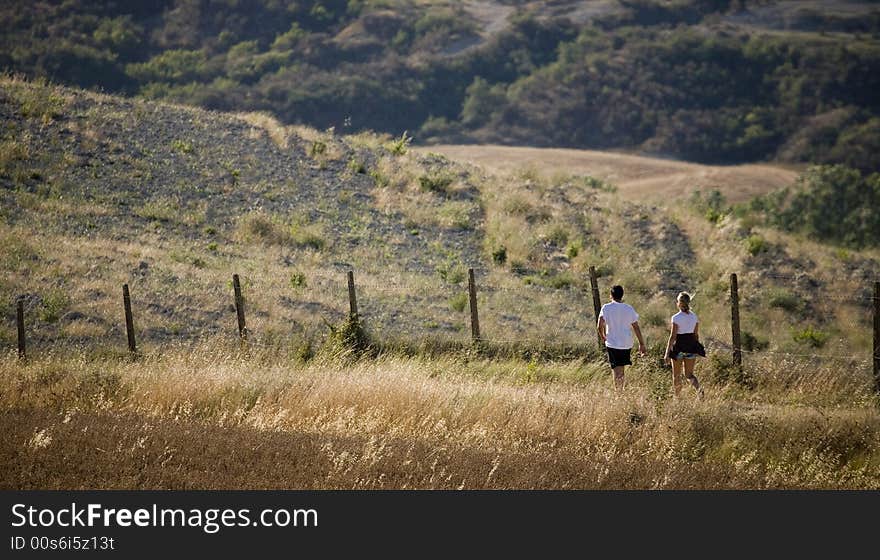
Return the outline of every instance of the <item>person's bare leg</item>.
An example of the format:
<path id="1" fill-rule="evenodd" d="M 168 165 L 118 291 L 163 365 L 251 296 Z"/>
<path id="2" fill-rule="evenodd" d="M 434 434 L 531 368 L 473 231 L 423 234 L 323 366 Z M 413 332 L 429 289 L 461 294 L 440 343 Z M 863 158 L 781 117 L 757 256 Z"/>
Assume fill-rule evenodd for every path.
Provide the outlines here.
<path id="1" fill-rule="evenodd" d="M 697 392 L 698 394 L 702 395 L 702 392 L 699 381 L 694 374 L 696 359 L 694 358 L 682 360 L 684 361 L 684 367 L 685 375 L 687 379 L 691 384 Z"/>
<path id="2" fill-rule="evenodd" d="M 672 370 L 673 388 L 674 396 L 678 397 L 680 394 L 682 383 L 682 375 L 683 361 L 674 359 L 672 361 Z"/>
<path id="3" fill-rule="evenodd" d="M 612 367 L 613 371 L 615 388 L 621 391 L 624 387 L 624 366 L 618 366 L 613 368 Z"/>

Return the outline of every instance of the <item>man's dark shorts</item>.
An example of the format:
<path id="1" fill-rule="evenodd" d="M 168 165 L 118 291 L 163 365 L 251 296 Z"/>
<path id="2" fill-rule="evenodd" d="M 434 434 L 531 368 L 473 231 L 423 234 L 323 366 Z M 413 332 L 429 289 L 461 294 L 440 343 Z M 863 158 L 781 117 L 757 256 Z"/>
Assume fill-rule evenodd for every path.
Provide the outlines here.
<path id="1" fill-rule="evenodd" d="M 613 368 L 632 364 L 631 359 L 631 349 L 618 349 L 607 347 L 606 348 L 611 367 Z"/>

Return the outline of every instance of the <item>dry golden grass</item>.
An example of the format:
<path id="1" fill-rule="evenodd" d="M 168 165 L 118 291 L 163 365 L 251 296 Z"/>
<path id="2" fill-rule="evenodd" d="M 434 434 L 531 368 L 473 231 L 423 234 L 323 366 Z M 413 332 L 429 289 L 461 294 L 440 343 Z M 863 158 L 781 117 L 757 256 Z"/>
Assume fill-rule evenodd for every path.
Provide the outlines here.
<path id="1" fill-rule="evenodd" d="M 650 180 L 670 185 L 664 196 L 699 187 L 729 187 L 729 199 L 763 190 L 788 173 L 758 168 L 713 168 L 620 155 L 467 147 L 516 172 L 499 177 L 406 147 L 406 138 L 362 134 L 346 137 L 278 124 L 263 115 L 238 116 L 252 125 L 205 111 L 129 101 L 14 81 L 5 84 L 17 132 L 8 132 L 0 165 L 16 187 L 0 192 L 0 314 L 0 344 L 14 347 L 14 297 L 26 294 L 31 363 L 21 366 L 10 353 L 0 357 L 0 422 L 8 435 L 0 444 L 0 485 L 6 488 L 861 488 L 878 486 L 878 416 L 864 359 L 870 346 L 864 303 L 830 298 L 828 292 L 863 295 L 863 274 L 878 252 L 845 252 L 726 217 L 715 225 L 689 207 L 646 202 Z M 669 401 L 669 374 L 643 359 L 631 370 L 631 388 L 623 395 L 611 393 L 607 369 L 593 351 L 594 324 L 585 275 L 591 264 L 601 269 L 600 289 L 621 281 L 640 314 L 653 355 L 664 342 L 675 291 L 690 288 L 713 359 L 699 370 L 710 392 L 706 400 Z M 743 327 L 765 338 L 771 352 L 831 354 L 820 360 L 747 353 L 745 376 L 733 371 L 723 359 L 728 333 L 727 274 L 740 272 Z M 378 347 L 423 356 L 356 359 L 329 336 L 347 314 L 345 271 L 355 268 L 361 317 Z M 142 131 L 154 114 L 173 124 L 193 123 L 157 142 L 145 133 L 141 160 L 121 150 L 111 166 L 93 158 L 120 146 L 126 131 Z M 470 350 L 465 287 L 467 266 L 476 266 L 484 352 Z M 70 129 L 89 151 L 52 149 L 57 115 L 73 98 L 83 103 Z M 251 347 L 213 336 L 236 332 L 230 275 L 242 275 Z M 141 359 L 126 358 L 120 296 L 122 283 L 130 284 Z M 829 332 L 823 349 L 795 342 L 792 331 L 816 326 Z M 284 172 L 261 173 L 261 160 L 285 147 Z M 772 251 L 750 256 L 742 232 L 761 236 Z M 208 146 L 199 136 L 218 129 L 239 131 Z M 582 177 L 586 174 L 610 180 L 621 189 L 616 194 Z M 775 308 L 762 305 L 769 293 L 782 303 Z M 492 259 L 504 245 L 506 262 Z"/>
<path id="2" fill-rule="evenodd" d="M 444 358 L 433 360 L 387 356 L 376 360 L 353 360 L 340 354 L 321 353 L 311 362 L 294 361 L 275 350 L 243 350 L 220 339 L 131 360 L 74 353 L 46 355 L 22 367 L 11 354 L 0 360 L 0 418 L 6 435 L 0 448 L 2 488 L 845 488 L 876 488 L 880 482 L 880 418 L 864 372 L 794 370 L 789 364 L 755 365 L 757 387 L 751 391 L 715 380 L 709 364 L 700 369 L 708 397 L 670 400 L 668 374 L 643 363 L 630 369 L 630 388 L 615 395 L 604 365 L 580 362 L 529 362 Z"/>
<path id="3" fill-rule="evenodd" d="M 263 131 L 268 135 L 279 148 L 284 149 L 288 148 L 288 143 L 290 131 L 274 117 L 268 113 L 254 112 L 236 114 L 242 119 L 255 127 L 255 129 Z"/>
<path id="4" fill-rule="evenodd" d="M 454 160 L 479 165 L 496 172 L 508 173 L 524 168 L 533 168 L 546 175 L 562 172 L 574 175 L 590 175 L 607 181 L 618 187 L 621 195 L 627 199 L 647 201 L 661 201 L 676 198 L 684 200 L 696 189 L 718 188 L 730 202 L 739 202 L 784 186 L 792 184 L 798 171 L 778 166 L 753 164 L 732 166 L 711 166 L 618 153 L 585 150 L 484 145 L 437 145 L 419 148 L 423 151 L 440 153 Z"/>

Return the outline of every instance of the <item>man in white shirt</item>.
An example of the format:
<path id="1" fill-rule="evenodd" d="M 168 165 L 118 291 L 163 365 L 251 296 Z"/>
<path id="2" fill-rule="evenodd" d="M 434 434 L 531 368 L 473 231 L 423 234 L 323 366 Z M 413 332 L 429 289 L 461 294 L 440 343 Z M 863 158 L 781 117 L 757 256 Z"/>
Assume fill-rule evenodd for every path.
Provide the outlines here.
<path id="1" fill-rule="evenodd" d="M 614 377 L 615 388 L 624 389 L 624 369 L 626 365 L 631 365 L 631 352 L 633 344 L 632 332 L 636 333 L 639 343 L 639 356 L 645 356 L 646 348 L 638 322 L 639 316 L 632 306 L 622 302 L 624 291 L 622 286 L 616 285 L 611 288 L 611 297 L 612 301 L 602 306 L 598 320 L 597 328 L 600 336 L 605 343 L 606 349 Z"/>

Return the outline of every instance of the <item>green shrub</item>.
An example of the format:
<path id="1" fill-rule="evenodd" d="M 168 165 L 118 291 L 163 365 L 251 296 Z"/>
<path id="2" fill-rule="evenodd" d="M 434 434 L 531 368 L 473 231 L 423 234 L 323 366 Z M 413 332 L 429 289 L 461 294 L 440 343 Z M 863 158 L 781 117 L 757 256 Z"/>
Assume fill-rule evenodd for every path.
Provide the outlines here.
<path id="1" fill-rule="evenodd" d="M 418 181 L 421 189 L 427 191 L 443 194 L 447 192 L 448 187 L 453 183 L 453 177 L 445 174 L 427 174 L 419 177 Z"/>
<path id="2" fill-rule="evenodd" d="M 69 298 L 62 290 L 53 290 L 46 295 L 42 300 L 38 313 L 39 319 L 44 322 L 51 323 L 57 322 L 69 305 Z"/>
<path id="3" fill-rule="evenodd" d="M 466 274 L 464 267 L 453 260 L 448 260 L 438 267 L 438 273 L 444 281 L 450 284 L 458 284 L 465 280 Z"/>
<path id="4" fill-rule="evenodd" d="M 492 259 L 495 264 L 502 265 L 506 263 L 507 257 L 507 252 L 506 247 L 502 245 L 492 251 Z"/>
<path id="5" fill-rule="evenodd" d="M 575 285 L 575 278 L 570 272 L 563 272 L 551 276 L 544 281 L 545 285 L 554 289 L 568 289 Z"/>
<path id="6" fill-rule="evenodd" d="M 769 246 L 768 242 L 761 236 L 757 234 L 751 234 L 745 241 L 745 246 L 747 251 L 750 255 L 755 256 L 768 250 Z"/>
<path id="7" fill-rule="evenodd" d="M 38 120 L 45 124 L 50 122 L 63 114 L 65 103 L 64 99 L 53 92 L 52 89 L 43 82 L 38 82 L 37 87 L 30 87 L 19 90 L 20 113 L 24 117 Z"/>
<path id="8" fill-rule="evenodd" d="M 749 206 L 752 210 L 763 215 L 769 223 L 789 231 L 800 232 L 817 240 L 835 242 L 857 248 L 880 244 L 880 213 L 875 211 L 880 205 L 880 172 L 864 176 L 857 170 L 840 165 L 810 167 L 797 181 L 793 187 L 774 192 L 754 200 Z"/>
<path id="9" fill-rule="evenodd" d="M 320 227 L 316 225 L 305 225 L 295 224 L 290 227 L 290 239 L 296 246 L 310 248 L 320 252 L 327 245 Z"/>
<path id="10" fill-rule="evenodd" d="M 323 156 L 327 151 L 327 146 L 326 142 L 318 140 L 314 140 L 310 146 L 309 155 L 314 158 L 316 157 Z"/>
<path id="11" fill-rule="evenodd" d="M 301 288 L 306 287 L 306 279 L 305 274 L 299 272 L 295 272 L 291 274 L 290 280 L 290 284 L 293 289 L 297 289 Z"/>
<path id="12" fill-rule="evenodd" d="M 473 224 L 470 217 L 470 208 L 467 203 L 459 201 L 448 201 L 439 208 L 437 215 L 442 225 L 450 229 L 465 230 L 470 230 L 474 228 Z"/>
<path id="13" fill-rule="evenodd" d="M 370 347 L 370 337 L 359 321 L 351 317 L 348 317 L 338 325 L 328 325 L 330 332 L 327 341 L 327 346 L 325 349 L 338 356 L 349 354 L 355 357 L 364 353 Z"/>
<path id="14" fill-rule="evenodd" d="M 529 270 L 526 264 L 519 260 L 513 260 L 510 264 L 510 269 L 512 273 L 520 275 L 527 274 Z"/>
<path id="15" fill-rule="evenodd" d="M 803 308 L 804 302 L 798 295 L 781 288 L 774 288 L 769 291 L 767 303 L 770 307 L 779 308 L 789 312 L 798 312 Z"/>
<path id="16" fill-rule="evenodd" d="M 769 340 L 764 338 L 760 338 L 748 331 L 743 330 L 741 333 L 741 342 L 743 350 L 752 351 L 759 351 L 767 349 L 769 346 Z"/>
<path id="17" fill-rule="evenodd" d="M 177 139 L 172 142 L 171 147 L 173 150 L 184 154 L 191 154 L 193 151 L 193 147 L 191 143 L 187 141 Z"/>
<path id="18" fill-rule="evenodd" d="M 375 186 L 381 188 L 386 187 L 390 185 L 390 179 L 383 173 L 377 168 L 369 170 L 369 175 L 374 181 Z"/>
<path id="19" fill-rule="evenodd" d="M 569 235 L 568 229 L 560 225 L 556 225 L 547 233 L 547 241 L 548 241 L 557 247 L 563 247 L 568 243 Z"/>
<path id="20" fill-rule="evenodd" d="M 747 389 L 754 389 L 757 385 L 756 381 L 750 373 L 745 369 L 740 367 L 735 363 L 731 354 L 726 352 L 721 353 L 717 352 L 713 352 L 708 355 L 708 370 L 712 379 L 717 384 L 732 383 Z"/>
<path id="21" fill-rule="evenodd" d="M 532 212 L 533 206 L 525 198 L 514 195 L 504 201 L 503 206 L 504 211 L 510 214 L 515 215 L 527 216 Z"/>
<path id="22" fill-rule="evenodd" d="M 407 131 L 404 131 L 400 138 L 394 140 L 386 146 L 389 151 L 390 152 L 395 155 L 404 155 L 406 152 L 413 138 L 408 135 Z"/>
<path id="23" fill-rule="evenodd" d="M 826 342 L 829 337 L 828 334 L 811 326 L 809 326 L 801 330 L 795 330 L 793 333 L 793 338 L 796 342 L 807 345 L 813 348 L 821 348 Z"/>
<path id="24" fill-rule="evenodd" d="M 705 216 L 708 221 L 714 224 L 718 224 L 726 215 L 713 209 L 706 210 Z"/>
<path id="25" fill-rule="evenodd" d="M 468 294 L 464 293 L 459 293 L 449 299 L 449 304 L 452 309 L 457 312 L 462 312 L 468 307 L 469 299 Z"/>
<path id="26" fill-rule="evenodd" d="M 591 176 L 583 176 L 582 180 L 585 186 L 592 189 L 613 193 L 617 191 L 617 187 L 610 183 L 601 180 Z"/>

